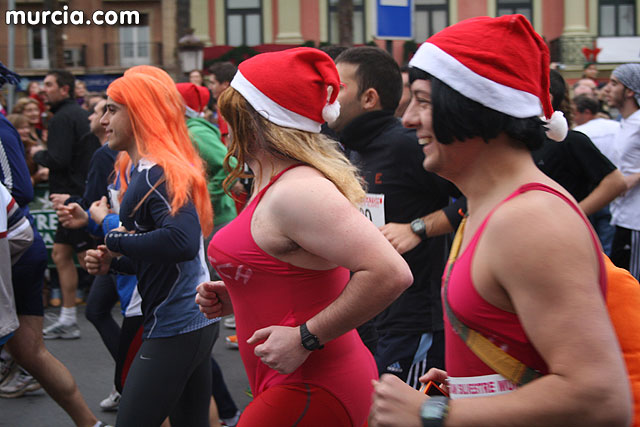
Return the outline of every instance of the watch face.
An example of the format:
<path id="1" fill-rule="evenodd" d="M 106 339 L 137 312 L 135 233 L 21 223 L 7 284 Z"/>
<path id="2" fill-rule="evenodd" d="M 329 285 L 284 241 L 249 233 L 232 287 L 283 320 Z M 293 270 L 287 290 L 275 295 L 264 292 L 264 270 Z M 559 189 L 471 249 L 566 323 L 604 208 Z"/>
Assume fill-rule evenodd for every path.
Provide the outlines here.
<path id="1" fill-rule="evenodd" d="M 423 233 L 425 229 L 425 225 L 423 221 L 418 219 L 411 222 L 411 228 L 414 233 L 419 234 Z"/>
<path id="2" fill-rule="evenodd" d="M 421 407 L 420 415 L 422 420 L 423 426 L 428 427 L 441 427 L 443 424 L 448 411 L 448 398 L 441 396 L 435 396 L 424 401 Z"/>
<path id="3" fill-rule="evenodd" d="M 432 402 L 433 404 L 425 406 L 422 411 L 422 415 L 424 418 L 437 419 L 441 417 L 445 407 L 445 404 L 441 402 Z"/>

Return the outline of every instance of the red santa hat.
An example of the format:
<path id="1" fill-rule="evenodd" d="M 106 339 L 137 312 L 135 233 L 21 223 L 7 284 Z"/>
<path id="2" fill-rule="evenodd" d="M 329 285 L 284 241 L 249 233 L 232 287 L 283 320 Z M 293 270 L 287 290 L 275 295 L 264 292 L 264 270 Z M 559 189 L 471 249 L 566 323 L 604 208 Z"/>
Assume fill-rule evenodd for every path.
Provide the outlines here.
<path id="1" fill-rule="evenodd" d="M 547 135 L 552 139 L 561 141 L 565 138 L 568 128 L 563 113 L 552 111 L 549 89 L 549 51 L 543 39 L 536 33 L 528 20 L 523 15 L 506 15 L 497 18 L 481 17 L 464 20 L 437 33 L 420 46 L 409 65 L 425 71 L 442 81 L 463 95 L 489 108 L 517 118 L 524 118 L 544 115 L 547 120 Z"/>
<path id="2" fill-rule="evenodd" d="M 280 126 L 318 133 L 322 124 L 326 121 L 334 121 L 339 115 L 339 104 L 336 100 L 340 87 L 340 79 L 333 60 L 325 53 L 317 49 L 302 47 L 282 51 L 259 54 L 241 63 L 230 85 L 241 94 L 258 113 L 268 120 Z"/>
<path id="3" fill-rule="evenodd" d="M 205 87 L 196 85 L 192 83 L 177 83 L 176 87 L 178 91 L 184 99 L 187 112 L 185 113 L 190 117 L 199 117 L 208 104 L 210 97 L 210 91 Z"/>

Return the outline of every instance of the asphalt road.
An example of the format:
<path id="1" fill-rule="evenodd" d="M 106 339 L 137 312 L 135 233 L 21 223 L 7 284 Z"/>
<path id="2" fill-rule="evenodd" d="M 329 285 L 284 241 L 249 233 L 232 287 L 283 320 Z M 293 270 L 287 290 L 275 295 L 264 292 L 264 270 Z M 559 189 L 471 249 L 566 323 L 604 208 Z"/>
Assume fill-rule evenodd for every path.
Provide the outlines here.
<path id="1" fill-rule="evenodd" d="M 116 412 L 102 412 L 98 403 L 111 392 L 115 365 L 94 327 L 84 318 L 84 306 L 78 306 L 79 326 L 81 330 L 81 338 L 77 340 L 49 340 L 44 342 L 50 352 L 68 368 L 78 384 L 80 390 L 90 408 L 99 419 L 108 424 L 115 424 Z M 42 389 L 15 399 L 0 399 L 0 427 L 64 427 L 73 426 L 72 420 Z M 214 347 L 214 356 L 222 369 L 226 384 L 238 407 L 242 409 L 252 400 L 245 393 L 249 384 L 238 351 L 225 348 L 224 336 L 231 335 L 235 332 L 221 325 L 220 335 Z M 45 326 L 50 322 L 49 318 L 57 316 L 59 309 L 46 309 Z M 118 311 L 114 308 L 114 316 L 118 322 L 122 321 Z"/>

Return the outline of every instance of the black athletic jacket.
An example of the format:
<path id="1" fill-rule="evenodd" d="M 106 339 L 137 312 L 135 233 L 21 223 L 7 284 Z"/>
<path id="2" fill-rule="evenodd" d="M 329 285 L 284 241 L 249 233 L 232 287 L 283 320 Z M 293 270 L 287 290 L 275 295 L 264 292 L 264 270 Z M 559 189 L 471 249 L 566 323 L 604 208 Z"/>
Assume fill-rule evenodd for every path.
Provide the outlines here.
<path id="1" fill-rule="evenodd" d="M 89 141 L 83 141 L 82 137 L 90 131 L 88 118 L 89 113 L 81 108 L 73 99 L 68 98 L 53 106 L 51 111 L 55 114 L 48 125 L 48 133 L 47 150 L 39 151 L 34 157 L 35 162 L 49 168 L 49 184 L 51 193 L 65 193 L 73 195 L 79 195 L 83 193 L 89 165 L 92 155 L 99 146 L 99 141 L 96 146 L 95 140 Z"/>
<path id="2" fill-rule="evenodd" d="M 346 126 L 340 137 L 340 142 L 347 148 L 351 161 L 359 167 L 368 186 L 367 193 L 385 194 L 385 222 L 406 223 L 447 206 L 452 185 L 435 174 L 425 171 L 422 165 L 424 156 L 414 131 L 403 127 L 391 111 L 375 111 L 360 115 Z M 409 265 L 414 277 L 414 284 L 376 318 L 376 326 L 379 332 L 404 333 L 424 333 L 443 329 L 443 318 L 440 295 L 441 278 L 446 261 L 446 235 L 427 239 L 403 256 Z"/>

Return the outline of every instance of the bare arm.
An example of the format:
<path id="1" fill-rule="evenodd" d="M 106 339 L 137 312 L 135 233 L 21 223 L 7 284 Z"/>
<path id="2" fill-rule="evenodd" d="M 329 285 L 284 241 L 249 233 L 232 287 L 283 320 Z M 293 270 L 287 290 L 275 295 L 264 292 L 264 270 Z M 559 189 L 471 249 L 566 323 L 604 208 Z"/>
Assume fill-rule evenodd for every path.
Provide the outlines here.
<path id="1" fill-rule="evenodd" d="M 409 223 L 404 224 L 398 223 L 387 223 L 379 229 L 387 239 L 401 255 L 415 248 L 421 241 L 420 237 L 413 232 Z M 433 212 L 422 218 L 425 224 L 426 234 L 429 237 L 438 236 L 455 231 L 442 209 Z"/>
<path id="2" fill-rule="evenodd" d="M 626 371 L 617 340 L 610 322 L 598 281 L 599 272 L 595 248 L 585 225 L 565 203 L 553 196 L 547 196 L 543 200 L 524 195 L 499 209 L 490 222 L 478 246 L 473 269 L 484 263 L 488 266 L 485 280 L 493 280 L 505 291 L 529 338 L 547 364 L 549 374 L 522 387 L 512 393 L 493 397 L 457 400 L 452 402 L 450 415 L 446 425 L 521 425 L 525 426 L 544 425 L 627 425 L 630 421 L 631 399 Z"/>
<path id="3" fill-rule="evenodd" d="M 586 197 L 579 203 L 585 214 L 590 215 L 598 211 L 603 208 L 622 193 L 627 190 L 627 185 L 625 182 L 625 178 L 619 170 L 615 169 L 603 178 L 597 187 Z"/>
<path id="4" fill-rule="evenodd" d="M 300 188 L 291 190 L 297 194 L 304 193 L 306 197 L 300 197 L 297 202 L 279 212 L 281 229 L 295 242 L 306 251 L 337 265 L 341 265 L 352 271 L 353 275 L 342 294 L 328 307 L 308 322 L 309 329 L 317 335 L 321 342 L 329 341 L 358 326 L 384 309 L 412 283 L 412 276 L 406 263 L 383 237 L 372 223 L 338 193 L 334 186 L 322 178 L 316 178 L 319 184 L 311 191 L 304 192 L 304 184 L 296 183 Z"/>

